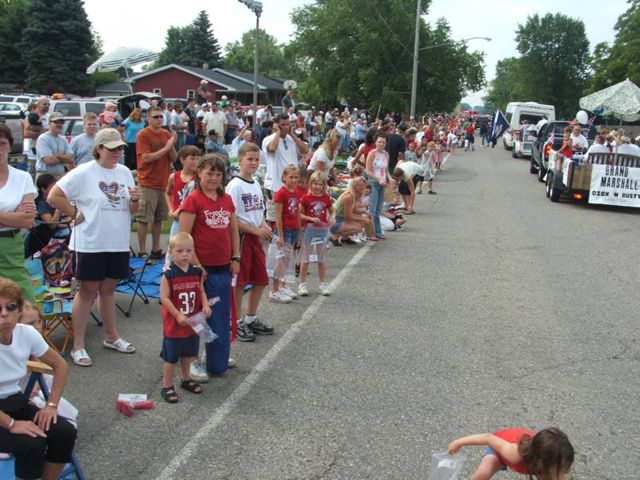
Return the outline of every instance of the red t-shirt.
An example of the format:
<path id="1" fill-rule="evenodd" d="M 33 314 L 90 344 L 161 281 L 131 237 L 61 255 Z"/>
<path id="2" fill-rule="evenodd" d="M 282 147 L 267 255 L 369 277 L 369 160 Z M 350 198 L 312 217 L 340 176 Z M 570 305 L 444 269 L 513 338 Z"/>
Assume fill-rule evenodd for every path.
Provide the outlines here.
<path id="1" fill-rule="evenodd" d="M 168 282 L 170 289 L 170 299 L 176 309 L 188 317 L 194 315 L 202 310 L 202 297 L 201 292 L 202 270 L 196 266 L 190 265 L 186 273 L 172 262 L 170 266 L 163 274 Z M 180 325 L 164 306 L 162 307 L 163 327 L 163 335 L 167 338 L 187 338 L 197 334 L 191 326 Z"/>
<path id="2" fill-rule="evenodd" d="M 174 184 L 172 192 L 172 201 L 171 210 L 177 210 L 180 206 L 185 197 L 184 198 L 184 193 L 185 189 L 190 182 L 184 182 L 182 179 L 181 173 L 182 172 L 178 171 L 173 174 L 173 180 Z"/>
<path id="3" fill-rule="evenodd" d="M 283 185 L 275 194 L 273 198 L 274 202 L 283 204 L 283 213 L 282 217 L 283 223 L 283 228 L 289 230 L 296 230 L 299 228 L 298 223 L 298 207 L 301 196 L 299 192 L 295 190 L 291 192 Z"/>
<path id="4" fill-rule="evenodd" d="M 219 196 L 215 201 L 196 189 L 182 202 L 182 210 L 196 215 L 191 235 L 194 239 L 196 253 L 199 261 L 205 266 L 218 266 L 230 264 L 231 259 L 231 232 L 230 227 L 231 215 L 235 213 L 235 208 L 231 197 L 226 194 Z"/>
<path id="5" fill-rule="evenodd" d="M 165 190 L 168 182 L 171 160 L 168 153 L 154 161 L 145 163 L 142 159 L 142 154 L 152 153 L 156 152 L 164 148 L 172 135 L 165 129 L 161 128 L 158 132 L 154 132 L 150 127 L 145 127 L 136 135 L 137 173 L 138 184 L 143 187 L 159 190 Z"/>
<path id="6" fill-rule="evenodd" d="M 332 204 L 332 200 L 330 196 L 325 193 L 320 196 L 317 196 L 307 192 L 300 200 L 300 205 L 303 209 L 303 214 L 310 217 L 314 217 L 320 219 L 322 224 L 327 225 L 329 221 L 329 215 Z M 304 221 L 305 226 L 313 222 Z"/>
<path id="7" fill-rule="evenodd" d="M 469 124 L 466 128 L 465 130 L 467 134 L 472 135 L 474 134 L 475 130 L 473 124 Z"/>
<path id="8" fill-rule="evenodd" d="M 494 435 L 510 443 L 518 444 L 523 436 L 526 435 L 532 437 L 536 434 L 532 430 L 516 428 L 518 429 L 508 429 L 496 431 Z M 516 472 L 523 474 L 528 474 L 530 473 L 522 461 L 517 464 L 511 464 L 498 453 L 496 451 L 496 454 L 502 463 Z"/>

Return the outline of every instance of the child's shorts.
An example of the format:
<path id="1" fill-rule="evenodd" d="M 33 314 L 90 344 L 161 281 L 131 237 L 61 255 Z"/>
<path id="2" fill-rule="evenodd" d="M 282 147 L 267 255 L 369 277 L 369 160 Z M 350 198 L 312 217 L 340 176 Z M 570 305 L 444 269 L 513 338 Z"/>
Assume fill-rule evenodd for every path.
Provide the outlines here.
<path id="1" fill-rule="evenodd" d="M 298 243 L 299 237 L 299 230 L 295 229 L 284 229 L 284 243 L 287 244 L 294 245 Z"/>
<path id="2" fill-rule="evenodd" d="M 269 279 L 266 267 L 266 258 L 261 239 L 255 235 L 244 233 L 240 236 L 241 248 L 241 257 L 240 270 L 238 275 L 237 284 L 239 286 L 250 284 L 257 286 L 265 286 L 269 284 Z"/>
<path id="3" fill-rule="evenodd" d="M 180 358 L 194 358 L 198 356 L 199 350 L 200 337 L 195 334 L 185 338 L 170 338 L 164 337 L 162 349 L 160 356 L 166 363 L 175 364 L 178 362 Z"/>
<path id="4" fill-rule="evenodd" d="M 485 446 L 484 449 L 484 453 L 483 451 L 484 456 L 491 455 L 493 455 L 499 458 L 497 454 L 494 449 L 488 446 Z M 507 470 L 506 464 L 505 466 L 504 463 L 501 469 L 502 470 Z"/>

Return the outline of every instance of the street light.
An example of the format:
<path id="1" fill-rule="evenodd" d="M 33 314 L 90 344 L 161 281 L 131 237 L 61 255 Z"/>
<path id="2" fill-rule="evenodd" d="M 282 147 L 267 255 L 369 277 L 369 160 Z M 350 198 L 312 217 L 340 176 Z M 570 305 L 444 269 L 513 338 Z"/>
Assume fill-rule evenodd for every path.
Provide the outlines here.
<path id="1" fill-rule="evenodd" d="M 419 40 L 420 26 L 421 0 L 417 0 L 417 8 L 414 46 L 413 67 L 411 95 L 410 112 L 410 116 L 415 119 L 416 109 L 417 88 L 418 66 L 418 61 L 419 51 L 442 46 L 450 44 L 446 43 L 419 48 Z M 491 37 L 472 37 L 464 39 L 457 42 L 458 43 L 466 42 L 475 39 L 482 39 L 487 41 L 491 41 Z"/>
<path id="2" fill-rule="evenodd" d="M 255 42 L 254 53 L 254 67 L 253 90 L 253 102 L 252 107 L 254 128 L 257 123 L 257 103 L 258 95 L 257 91 L 258 79 L 258 55 L 259 33 L 259 19 L 263 9 L 261 1 L 253 0 L 238 0 L 248 7 L 256 16 Z"/>

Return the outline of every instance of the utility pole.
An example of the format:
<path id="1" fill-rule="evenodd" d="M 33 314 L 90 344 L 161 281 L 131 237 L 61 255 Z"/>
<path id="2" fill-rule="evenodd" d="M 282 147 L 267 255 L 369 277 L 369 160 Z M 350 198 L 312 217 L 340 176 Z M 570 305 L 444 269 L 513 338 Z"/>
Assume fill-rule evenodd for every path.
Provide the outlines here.
<path id="1" fill-rule="evenodd" d="M 415 30 L 413 61 L 413 66 L 412 85 L 411 92 L 410 115 L 415 121 L 416 110 L 417 88 L 418 67 L 419 55 L 419 44 L 420 40 L 419 36 L 420 32 L 421 10 L 421 0 L 417 0 L 417 6 Z"/>
<path id="2" fill-rule="evenodd" d="M 258 56 L 259 48 L 259 19 L 262 12 L 262 2 L 255 0 L 238 0 L 247 6 L 251 11 L 255 13 L 256 17 L 255 41 L 254 52 L 254 67 L 253 90 L 253 100 L 252 109 L 254 114 L 253 116 L 254 128 L 257 123 L 258 86 L 258 78 L 259 60 Z"/>

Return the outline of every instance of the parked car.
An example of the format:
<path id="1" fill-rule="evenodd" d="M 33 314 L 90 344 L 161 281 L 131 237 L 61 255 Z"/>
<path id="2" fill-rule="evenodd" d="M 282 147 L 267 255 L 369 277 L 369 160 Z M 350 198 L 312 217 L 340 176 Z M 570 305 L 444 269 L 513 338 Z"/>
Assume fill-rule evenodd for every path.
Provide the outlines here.
<path id="1" fill-rule="evenodd" d="M 34 101 L 39 97 L 33 94 L 22 94 L 18 95 L 14 94 L 2 94 L 0 97 L 0 102 L 4 102 L 17 103 L 23 105 L 23 110 L 26 111 L 29 104 Z"/>
<path id="2" fill-rule="evenodd" d="M 15 102 L 0 102 L 0 115 L 9 118 L 26 118 L 25 111 L 26 106 L 23 104 Z"/>
<path id="3" fill-rule="evenodd" d="M 70 118 L 64 118 L 65 122 L 61 134 L 64 135 L 68 142 L 70 142 L 77 136 L 83 133 L 84 129 L 83 124 L 83 117 L 72 117 Z"/>
<path id="4" fill-rule="evenodd" d="M 532 144 L 532 154 L 530 160 L 530 173 L 537 174 L 539 182 L 543 182 L 548 169 L 548 163 L 551 150 L 559 150 L 562 145 L 564 129 L 571 124 L 569 121 L 552 121 L 544 124 L 539 130 Z M 587 139 L 591 146 L 597 134 L 596 127 L 591 124 L 582 129 L 582 133 Z"/>
<path id="5" fill-rule="evenodd" d="M 78 100 L 51 100 L 50 112 L 59 112 L 65 117 L 83 117 L 85 113 L 92 112 L 98 115 L 103 112 L 106 102 L 102 101 L 76 99 Z"/>

